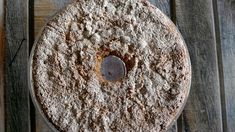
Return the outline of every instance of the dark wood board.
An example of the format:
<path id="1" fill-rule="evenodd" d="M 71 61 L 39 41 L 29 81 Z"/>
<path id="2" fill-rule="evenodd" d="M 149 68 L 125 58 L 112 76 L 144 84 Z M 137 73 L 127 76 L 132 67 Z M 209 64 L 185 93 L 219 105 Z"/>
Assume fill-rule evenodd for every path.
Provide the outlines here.
<path id="1" fill-rule="evenodd" d="M 183 127 L 179 131 L 193 132 L 197 131 L 204 132 L 222 132 L 222 117 L 221 110 L 220 89 L 218 68 L 217 59 L 216 41 L 214 24 L 213 9 L 213 5 L 212 0 L 175 0 L 176 18 L 177 25 L 183 36 L 189 49 L 190 57 L 191 55 L 192 71 L 192 82 L 190 94 L 189 98 L 184 111 L 183 112 L 183 119 L 182 123 Z"/>
<path id="2" fill-rule="evenodd" d="M 4 21 L 3 23 L 4 17 L 4 9 L 3 11 L 4 7 L 3 0 L 0 0 L 0 132 L 4 132 L 4 84 L 3 86 L 4 79 L 3 81 L 4 75 L 3 61 L 4 59 L 4 27 L 3 25 Z"/>
<path id="3" fill-rule="evenodd" d="M 5 90 L 4 94 L 5 98 L 5 132 L 11 132 L 15 131 L 20 132 L 26 132 L 30 131 L 30 114 L 29 99 L 28 84 L 27 75 L 28 53 L 28 27 L 27 23 L 28 15 L 27 17 L 28 11 L 28 5 L 27 1 L 23 0 L 7 0 L 4 5 L 5 13 L 5 44 L 4 48 L 5 52 L 4 59 L 5 60 L 4 67 L 5 82 L 4 85 Z"/>
<path id="4" fill-rule="evenodd" d="M 216 21 L 215 24 L 217 28 L 216 28 L 218 56 L 219 68 L 220 68 L 221 88 L 222 110 L 223 110 L 222 115 L 223 113 L 223 125 L 224 131 L 229 132 L 234 132 L 235 130 L 235 1 L 233 0 L 216 0 L 218 1 L 214 1 L 214 12 Z"/>

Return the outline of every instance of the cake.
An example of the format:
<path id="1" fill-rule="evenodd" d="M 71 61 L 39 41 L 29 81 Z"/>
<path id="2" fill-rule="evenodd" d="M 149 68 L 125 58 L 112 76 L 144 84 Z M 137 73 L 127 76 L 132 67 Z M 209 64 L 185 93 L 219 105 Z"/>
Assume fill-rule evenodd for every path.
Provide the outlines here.
<path id="1" fill-rule="evenodd" d="M 31 93 L 35 98 L 35 102 L 45 118 L 59 131 L 77 132 L 78 131 L 147 131 L 151 132 L 164 131 L 168 129 L 179 115 L 183 108 L 189 92 L 191 79 L 191 67 L 190 60 L 187 48 L 183 39 L 173 22 L 158 9 L 145 0 L 76 0 L 54 16 L 45 26 L 37 40 L 31 53 L 31 80 L 32 82 Z"/>

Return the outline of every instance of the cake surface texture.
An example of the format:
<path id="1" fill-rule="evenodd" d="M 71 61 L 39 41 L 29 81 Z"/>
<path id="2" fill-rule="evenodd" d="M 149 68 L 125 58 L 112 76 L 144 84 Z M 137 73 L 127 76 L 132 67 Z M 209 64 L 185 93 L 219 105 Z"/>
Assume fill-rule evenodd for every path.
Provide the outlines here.
<path id="1" fill-rule="evenodd" d="M 33 87 L 32 87 L 36 100 L 47 119 L 60 131 L 76 132 L 79 131 L 103 131 L 107 132 L 112 131 L 131 131 L 136 132 L 141 131 L 148 132 L 165 131 L 172 123 L 181 111 L 187 99 L 190 87 L 191 77 L 191 66 L 188 51 L 184 41 L 181 35 L 171 20 L 158 9 L 145 0 L 76 0 L 54 16 L 45 26 L 34 46 L 32 54 L 32 63 L 31 67 Z M 106 81 L 100 72 L 102 60 L 109 55 L 118 57 L 125 63 L 126 69 L 126 73 L 123 79 L 116 81 Z"/>

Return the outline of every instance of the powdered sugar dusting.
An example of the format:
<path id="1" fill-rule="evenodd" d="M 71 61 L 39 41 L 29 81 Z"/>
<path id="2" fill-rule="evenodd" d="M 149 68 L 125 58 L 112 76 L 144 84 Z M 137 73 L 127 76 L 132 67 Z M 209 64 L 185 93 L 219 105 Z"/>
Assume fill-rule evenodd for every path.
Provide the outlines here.
<path id="1" fill-rule="evenodd" d="M 151 6 L 148 2 L 135 0 L 78 0 L 59 13 L 46 25 L 38 41 L 37 41 L 33 59 L 33 71 L 34 90 L 38 101 L 45 114 L 56 127 L 62 131 L 164 131 L 170 124 L 184 103 L 189 90 L 191 76 L 191 72 L 188 52 L 180 34 L 170 20 L 157 9 Z M 109 82 L 104 80 L 100 74 L 100 66 L 103 58 L 109 55 L 113 55 L 122 59 L 127 67 L 127 75 L 123 80 L 115 82 Z"/>

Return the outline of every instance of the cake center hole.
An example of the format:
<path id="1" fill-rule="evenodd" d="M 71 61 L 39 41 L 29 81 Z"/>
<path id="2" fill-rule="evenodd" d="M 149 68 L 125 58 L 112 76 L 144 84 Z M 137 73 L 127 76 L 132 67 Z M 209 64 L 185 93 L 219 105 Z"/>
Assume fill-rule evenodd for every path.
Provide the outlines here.
<path id="1" fill-rule="evenodd" d="M 115 56 L 111 55 L 106 57 L 105 57 L 102 62 L 101 65 L 101 73 L 103 78 L 108 81 L 119 81 L 125 77 L 126 73 L 126 67 L 124 62 L 119 58 Z"/>

